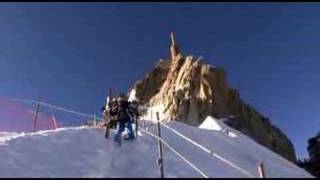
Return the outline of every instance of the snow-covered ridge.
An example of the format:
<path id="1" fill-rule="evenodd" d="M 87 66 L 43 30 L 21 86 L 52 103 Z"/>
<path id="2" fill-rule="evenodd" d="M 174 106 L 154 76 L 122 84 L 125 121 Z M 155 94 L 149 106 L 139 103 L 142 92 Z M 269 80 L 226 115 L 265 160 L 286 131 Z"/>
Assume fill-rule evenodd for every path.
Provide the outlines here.
<path id="1" fill-rule="evenodd" d="M 41 131 L 33 133 L 28 133 L 10 134 L 13 136 L 5 141 L 7 146 L 0 145 L 0 177 L 160 177 L 159 172 L 159 168 L 156 162 L 157 152 L 157 141 L 153 138 L 142 132 L 136 140 L 132 141 L 123 141 L 121 148 L 116 146 L 112 140 L 104 138 L 104 129 L 81 126 L 81 127 L 62 128 L 55 130 Z M 307 172 L 267 149 L 237 131 L 227 127 L 221 124 L 221 130 L 203 129 L 187 125 L 183 123 L 175 122 L 170 122 L 167 125 L 202 145 L 258 178 L 257 163 L 264 162 L 267 177 L 313 177 Z M 247 175 L 189 143 L 177 136 L 170 130 L 162 126 L 161 131 L 163 139 L 207 175 L 211 177 L 248 177 Z M 164 145 L 163 152 L 165 177 L 200 177 L 202 176 L 185 163 L 167 148 Z M 148 120 L 149 131 L 156 134 L 156 126 Z M 222 130 L 225 129 L 237 135 L 237 138 L 231 138 Z"/>
<path id="2" fill-rule="evenodd" d="M 33 136 L 37 135 L 46 136 L 50 133 L 56 133 L 62 131 L 79 130 L 79 129 L 88 128 L 85 126 L 80 126 L 78 127 L 72 127 L 60 128 L 53 130 L 44 130 L 33 132 L 29 132 L 25 133 L 25 132 L 20 133 L 12 132 L 0 132 L 0 145 L 6 145 L 6 142 L 18 138 L 22 137 Z"/>

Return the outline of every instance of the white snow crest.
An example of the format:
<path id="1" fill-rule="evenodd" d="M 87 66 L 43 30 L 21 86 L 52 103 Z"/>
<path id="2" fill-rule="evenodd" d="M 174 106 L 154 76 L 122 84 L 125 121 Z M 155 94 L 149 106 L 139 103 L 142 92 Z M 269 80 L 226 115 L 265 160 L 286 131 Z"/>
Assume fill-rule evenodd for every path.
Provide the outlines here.
<path id="1" fill-rule="evenodd" d="M 204 129 L 219 131 L 223 129 L 222 128 L 220 124 L 218 123 L 216 119 L 210 116 L 207 116 L 207 117 L 202 123 L 199 127 L 199 128 Z"/>
<path id="2" fill-rule="evenodd" d="M 238 136 L 237 135 L 226 128 L 224 127 L 226 126 L 223 122 L 222 120 L 218 120 L 211 116 L 207 116 L 207 118 L 203 121 L 201 125 L 199 125 L 200 130 L 201 129 L 204 129 L 218 131 L 225 133 L 230 137 L 234 138 Z"/>
<path id="3" fill-rule="evenodd" d="M 41 135 L 42 136 L 46 136 L 50 133 L 61 132 L 59 131 L 77 130 L 87 128 L 89 127 L 84 126 L 80 126 L 78 127 L 74 127 L 60 128 L 53 130 L 43 130 L 35 132 L 27 132 L 29 133 L 23 132 L 19 133 L 15 132 L 0 132 L 0 145 L 7 145 L 7 142 L 13 140 L 17 138 L 31 136 Z"/>

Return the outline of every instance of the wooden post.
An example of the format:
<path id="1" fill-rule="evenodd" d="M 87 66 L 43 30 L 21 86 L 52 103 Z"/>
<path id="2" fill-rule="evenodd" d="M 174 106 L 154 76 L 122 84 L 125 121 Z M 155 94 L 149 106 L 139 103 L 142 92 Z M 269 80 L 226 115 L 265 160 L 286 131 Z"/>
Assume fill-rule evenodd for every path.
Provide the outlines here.
<path id="1" fill-rule="evenodd" d="M 54 128 L 53 119 L 51 117 L 49 120 L 49 125 L 50 125 L 53 130 Z"/>
<path id="2" fill-rule="evenodd" d="M 151 127 L 150 125 L 150 121 L 148 122 L 147 123 L 145 118 L 144 120 L 144 124 L 145 128 L 144 126 L 145 130 L 146 130 L 150 129 L 148 128 Z"/>
<path id="3" fill-rule="evenodd" d="M 135 128 L 135 132 L 137 138 L 138 136 L 138 118 L 139 117 L 135 116 L 136 125 Z"/>
<path id="4" fill-rule="evenodd" d="M 36 103 L 36 107 L 35 114 L 33 120 L 33 130 L 32 128 L 33 132 L 35 132 L 36 128 L 36 126 L 38 115 L 39 110 L 40 106 L 40 103 L 38 102 Z"/>
<path id="5" fill-rule="evenodd" d="M 264 166 L 262 162 L 260 164 L 259 162 L 258 169 L 260 178 L 266 178 L 265 175 Z"/>
<path id="6" fill-rule="evenodd" d="M 54 120 L 52 116 L 50 119 L 50 124 L 52 128 L 52 129 L 56 129 L 55 126 Z"/>
<path id="7" fill-rule="evenodd" d="M 158 160 L 157 158 L 158 162 L 157 160 L 159 167 L 160 165 L 160 170 L 161 178 L 164 178 L 164 172 L 163 163 L 162 148 L 162 144 L 160 140 L 158 140 Z M 158 132 L 157 130 L 158 136 L 159 137 L 161 138 L 161 132 L 159 120 L 159 114 L 158 112 L 156 113 L 157 117 L 157 126 Z"/>
<path id="8" fill-rule="evenodd" d="M 97 123 L 96 122 L 96 115 L 95 112 L 93 117 L 95 118 L 93 118 L 94 122 L 93 121 L 93 125 L 95 128 Z"/>

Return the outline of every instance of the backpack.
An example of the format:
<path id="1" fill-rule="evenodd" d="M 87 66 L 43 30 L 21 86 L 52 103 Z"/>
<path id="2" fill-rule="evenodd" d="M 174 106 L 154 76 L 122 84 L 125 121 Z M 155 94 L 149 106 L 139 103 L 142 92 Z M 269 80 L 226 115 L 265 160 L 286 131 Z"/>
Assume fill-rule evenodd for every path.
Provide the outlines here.
<path id="1" fill-rule="evenodd" d="M 124 102 L 121 102 L 119 107 L 118 110 L 118 120 L 125 120 L 129 118 L 130 118 L 129 111 L 129 105 L 127 101 L 122 101 Z"/>

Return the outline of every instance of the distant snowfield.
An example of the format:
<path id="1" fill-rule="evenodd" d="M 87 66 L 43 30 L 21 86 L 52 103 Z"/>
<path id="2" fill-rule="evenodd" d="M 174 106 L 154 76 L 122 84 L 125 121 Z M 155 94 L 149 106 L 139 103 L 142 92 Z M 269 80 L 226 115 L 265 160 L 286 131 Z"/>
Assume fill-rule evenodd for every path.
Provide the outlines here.
<path id="1" fill-rule="evenodd" d="M 91 128 L 82 126 L 82 127 L 61 128 L 56 130 L 41 131 L 33 133 L 0 133 L 0 177 L 112 177 L 160 177 L 159 168 L 156 162 L 157 152 L 157 141 L 153 138 L 143 132 L 138 133 L 140 135 L 135 141 L 122 141 L 122 146 L 116 146 L 112 140 L 104 138 L 104 129 Z M 219 122 L 220 130 L 204 129 L 194 127 L 178 122 L 172 122 L 167 124 L 176 130 L 247 171 L 255 177 L 258 177 L 257 165 L 260 161 L 264 162 L 265 169 L 267 177 L 312 177 L 309 173 L 253 141 L 239 132 Z M 245 174 L 191 144 L 180 137 L 176 136 L 173 132 L 162 126 L 161 130 L 163 138 L 169 144 L 177 150 L 198 168 L 210 177 L 249 177 Z M 163 149 L 165 177 L 201 177 L 201 175 L 164 146 Z M 156 125 L 149 126 L 149 131 L 156 132 Z M 223 129 L 233 133 L 237 137 L 231 137 Z"/>

